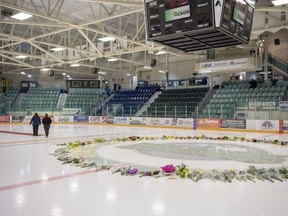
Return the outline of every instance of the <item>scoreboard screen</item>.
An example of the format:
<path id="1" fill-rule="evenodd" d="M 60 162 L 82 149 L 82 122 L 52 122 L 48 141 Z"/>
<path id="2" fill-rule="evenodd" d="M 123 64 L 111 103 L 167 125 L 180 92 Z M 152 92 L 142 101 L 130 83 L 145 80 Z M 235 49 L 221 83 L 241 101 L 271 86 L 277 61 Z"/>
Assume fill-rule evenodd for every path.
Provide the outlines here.
<path id="1" fill-rule="evenodd" d="M 221 25 L 220 27 L 228 31 L 245 41 L 249 42 L 251 32 L 253 16 L 254 11 L 254 7 L 243 0 L 224 0 L 224 4 L 223 7 L 224 7 Z"/>
<path id="2" fill-rule="evenodd" d="M 148 38 L 152 38 L 162 36 L 189 31 L 193 29 L 198 29 L 205 28 L 213 26 L 212 11 L 212 4 L 211 0 L 146 0 L 145 2 L 146 26 L 147 30 Z"/>
<path id="3" fill-rule="evenodd" d="M 251 32 L 254 10 L 255 0 L 144 0 L 145 8 L 146 25 L 147 39 L 165 45 L 188 52 L 195 50 L 206 49 L 210 49 L 249 42 Z"/>

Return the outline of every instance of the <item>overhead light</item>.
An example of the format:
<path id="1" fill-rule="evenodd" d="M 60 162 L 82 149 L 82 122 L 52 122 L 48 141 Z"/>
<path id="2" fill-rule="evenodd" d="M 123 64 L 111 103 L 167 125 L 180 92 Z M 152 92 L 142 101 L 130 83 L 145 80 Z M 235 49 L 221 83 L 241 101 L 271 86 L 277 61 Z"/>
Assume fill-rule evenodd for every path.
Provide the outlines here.
<path id="1" fill-rule="evenodd" d="M 102 74 L 105 75 L 106 73 L 107 72 L 99 71 L 98 74 Z"/>
<path id="2" fill-rule="evenodd" d="M 288 0 L 276 0 L 271 2 L 276 6 L 286 4 L 288 4 Z"/>
<path id="3" fill-rule="evenodd" d="M 63 73 L 61 74 L 65 76 L 66 74 L 67 73 Z"/>
<path id="4" fill-rule="evenodd" d="M 145 65 L 144 68 L 147 69 L 151 69 L 153 68 L 149 65 Z"/>
<path id="5" fill-rule="evenodd" d="M 41 68 L 40 71 L 50 71 L 50 69 L 48 68 Z"/>
<path id="6" fill-rule="evenodd" d="M 112 41 L 116 39 L 112 37 L 105 37 L 97 39 L 103 42 Z"/>
<path id="7" fill-rule="evenodd" d="M 166 51 L 158 51 L 155 55 L 167 54 L 166 53 Z"/>
<path id="8" fill-rule="evenodd" d="M 166 73 L 166 71 L 164 70 L 159 70 L 159 73 Z"/>
<path id="9" fill-rule="evenodd" d="M 25 72 L 21 72 L 21 74 L 25 75 L 26 73 Z"/>
<path id="10" fill-rule="evenodd" d="M 20 21 L 25 20 L 29 18 L 33 16 L 32 15 L 24 13 L 25 12 L 22 12 L 18 13 L 10 17 L 18 20 L 22 20 Z"/>
<path id="11" fill-rule="evenodd" d="M 19 59 L 24 59 L 28 57 L 23 55 L 19 55 L 14 58 Z"/>
<path id="12" fill-rule="evenodd" d="M 26 75 L 31 78 L 33 76 L 30 74 Z"/>
<path id="13" fill-rule="evenodd" d="M 68 78 L 70 78 L 70 75 L 67 75 Z"/>
<path id="14" fill-rule="evenodd" d="M 77 67 L 81 65 L 76 63 L 74 64 L 70 64 L 71 67 Z"/>
<path id="15" fill-rule="evenodd" d="M 53 51 L 62 51 L 66 49 L 60 47 L 56 47 L 51 49 Z"/>
<path id="16" fill-rule="evenodd" d="M 118 61 L 118 58 L 112 58 L 108 59 L 108 62 L 111 62 Z"/>
<path id="17" fill-rule="evenodd" d="M 210 70 L 205 69 L 198 71 L 198 73 L 211 73 L 213 71 Z"/>
<path id="18" fill-rule="evenodd" d="M 125 75 L 130 76 L 132 75 L 128 73 Z"/>

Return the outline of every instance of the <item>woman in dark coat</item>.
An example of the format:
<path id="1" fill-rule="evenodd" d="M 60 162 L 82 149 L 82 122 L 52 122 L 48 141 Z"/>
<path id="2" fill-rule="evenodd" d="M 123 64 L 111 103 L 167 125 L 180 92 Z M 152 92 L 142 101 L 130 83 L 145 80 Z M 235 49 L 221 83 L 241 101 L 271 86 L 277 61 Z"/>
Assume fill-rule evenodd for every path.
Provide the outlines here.
<path id="1" fill-rule="evenodd" d="M 35 113 L 30 122 L 30 126 L 32 123 L 33 129 L 33 136 L 38 136 L 38 133 L 39 125 L 41 125 L 41 120 L 38 114 L 39 113 Z"/>

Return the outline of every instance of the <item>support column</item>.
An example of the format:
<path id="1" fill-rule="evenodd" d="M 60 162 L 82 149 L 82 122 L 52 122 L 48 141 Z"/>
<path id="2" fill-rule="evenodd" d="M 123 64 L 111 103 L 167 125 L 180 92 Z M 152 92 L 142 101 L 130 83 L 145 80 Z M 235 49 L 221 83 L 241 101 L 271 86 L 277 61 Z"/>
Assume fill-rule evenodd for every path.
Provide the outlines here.
<path id="1" fill-rule="evenodd" d="M 268 57 L 269 53 L 268 48 L 268 34 L 265 34 L 264 39 L 264 57 L 263 61 L 264 71 L 264 80 L 267 81 L 268 79 Z"/>

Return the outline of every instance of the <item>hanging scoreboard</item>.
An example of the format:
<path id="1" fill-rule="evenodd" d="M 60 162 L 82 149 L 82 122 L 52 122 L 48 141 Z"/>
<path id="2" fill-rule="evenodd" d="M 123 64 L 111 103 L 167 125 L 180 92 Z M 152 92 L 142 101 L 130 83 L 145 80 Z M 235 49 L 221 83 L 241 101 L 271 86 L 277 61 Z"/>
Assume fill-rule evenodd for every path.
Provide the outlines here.
<path id="1" fill-rule="evenodd" d="M 248 43 L 250 38 L 253 17 L 255 0 L 169 0 L 145 0 L 145 9 L 147 36 L 148 41 L 152 41 L 181 50 L 185 52 L 190 52 L 198 50 L 210 49 L 234 45 Z"/>

